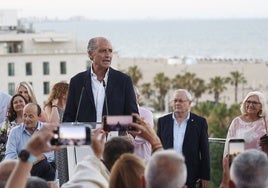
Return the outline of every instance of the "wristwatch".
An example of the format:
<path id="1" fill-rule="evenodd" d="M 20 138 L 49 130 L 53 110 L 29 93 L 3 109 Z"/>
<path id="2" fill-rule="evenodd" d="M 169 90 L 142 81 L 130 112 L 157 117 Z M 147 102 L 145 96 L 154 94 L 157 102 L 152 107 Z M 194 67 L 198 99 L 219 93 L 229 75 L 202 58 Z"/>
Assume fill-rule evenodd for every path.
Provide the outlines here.
<path id="1" fill-rule="evenodd" d="M 20 151 L 18 157 L 19 157 L 21 161 L 26 162 L 30 162 L 31 163 L 35 162 L 36 158 L 37 157 L 35 157 L 28 152 L 30 151 L 28 151 L 24 149 Z"/>

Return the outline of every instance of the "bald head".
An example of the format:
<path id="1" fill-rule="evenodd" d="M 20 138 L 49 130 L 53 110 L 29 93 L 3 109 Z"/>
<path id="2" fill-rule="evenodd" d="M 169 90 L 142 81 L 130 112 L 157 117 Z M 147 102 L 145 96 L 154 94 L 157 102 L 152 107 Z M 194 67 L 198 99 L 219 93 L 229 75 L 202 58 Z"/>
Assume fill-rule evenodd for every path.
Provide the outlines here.
<path id="1" fill-rule="evenodd" d="M 38 121 L 40 117 L 41 111 L 41 109 L 39 105 L 34 103 L 29 103 L 26 105 L 25 106 L 23 110 L 23 117 L 24 125 L 27 130 L 29 129 L 34 130 L 37 126 Z"/>

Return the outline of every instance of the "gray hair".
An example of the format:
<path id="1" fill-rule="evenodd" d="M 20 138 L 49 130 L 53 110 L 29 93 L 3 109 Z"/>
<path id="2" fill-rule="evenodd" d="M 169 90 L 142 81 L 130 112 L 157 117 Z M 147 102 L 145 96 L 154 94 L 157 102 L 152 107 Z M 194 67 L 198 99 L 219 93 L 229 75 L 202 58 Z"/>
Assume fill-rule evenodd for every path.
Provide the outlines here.
<path id="1" fill-rule="evenodd" d="M 150 159 L 145 169 L 145 175 L 146 187 L 149 188 L 163 188 L 163 187 L 167 188 L 182 187 L 184 186 L 186 182 L 187 172 L 184 156 L 181 154 L 176 153 L 174 150 L 164 150 L 162 151 L 156 152 Z"/>
<path id="2" fill-rule="evenodd" d="M 87 48 L 87 52 L 93 52 L 95 50 L 97 42 L 97 38 L 93 38 L 89 40 Z"/>
<path id="3" fill-rule="evenodd" d="M 232 163 L 230 171 L 230 175 L 231 179 L 237 188 L 253 188 L 251 187 L 266 188 L 268 185 L 268 161 L 267 156 L 264 152 L 254 149 L 249 149 L 240 154 L 236 157 Z"/>
<path id="4" fill-rule="evenodd" d="M 258 97 L 260 102 L 262 106 L 262 109 L 260 114 L 257 114 L 261 117 L 265 116 L 267 115 L 266 108 L 267 110 L 265 97 L 263 93 L 259 91 L 251 91 L 253 92 L 249 92 L 244 99 L 240 107 L 240 110 L 242 114 L 246 114 L 246 102 L 248 98 L 252 96 L 256 96 Z"/>
<path id="5" fill-rule="evenodd" d="M 178 93 L 182 92 L 185 93 L 186 96 L 189 101 L 192 101 L 192 96 L 190 92 L 188 90 L 184 89 L 177 89 L 176 91 L 175 89 L 173 96 L 174 96 Z"/>
<path id="6" fill-rule="evenodd" d="M 109 40 L 103 37 L 93 37 L 95 38 L 91 38 L 88 43 L 87 50 L 88 54 L 89 52 L 93 52 L 97 47 L 98 43 L 100 39 L 109 41 Z"/>

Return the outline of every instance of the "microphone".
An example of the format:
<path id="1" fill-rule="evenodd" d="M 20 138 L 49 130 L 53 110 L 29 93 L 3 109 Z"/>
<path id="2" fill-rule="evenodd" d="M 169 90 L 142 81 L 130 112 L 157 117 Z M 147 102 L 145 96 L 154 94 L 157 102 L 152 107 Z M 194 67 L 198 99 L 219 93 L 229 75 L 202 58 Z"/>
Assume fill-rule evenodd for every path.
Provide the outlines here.
<path id="1" fill-rule="evenodd" d="M 106 84 L 104 79 L 103 81 L 103 86 L 105 90 L 105 94 L 104 92 L 105 96 L 105 100 L 104 98 L 105 102 L 106 114 L 107 115 L 109 115 L 108 110 L 108 105 L 106 91 Z"/>
<path id="2" fill-rule="evenodd" d="M 81 102 L 83 94 L 85 87 L 84 85 L 81 90 L 80 97 L 79 96 L 79 101 L 76 114 L 75 121 L 77 124 L 78 122 L 78 116 L 81 104 Z"/>

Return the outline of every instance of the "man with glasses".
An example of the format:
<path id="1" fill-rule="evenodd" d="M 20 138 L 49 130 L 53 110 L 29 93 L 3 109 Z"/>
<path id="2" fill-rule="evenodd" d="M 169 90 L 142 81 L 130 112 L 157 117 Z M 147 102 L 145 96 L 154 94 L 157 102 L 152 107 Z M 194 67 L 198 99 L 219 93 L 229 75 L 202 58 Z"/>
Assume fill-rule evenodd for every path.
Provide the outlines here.
<path id="1" fill-rule="evenodd" d="M 173 148 L 176 152 L 183 154 L 185 158 L 187 169 L 187 180 L 186 184 L 188 188 L 196 187 L 196 183 L 199 182 L 201 187 L 203 188 L 208 186 L 208 182 L 210 179 L 210 157 L 209 153 L 208 130 L 208 126 L 205 118 L 199 116 L 195 114 L 190 112 L 192 99 L 191 94 L 187 90 L 183 89 L 179 89 L 174 92 L 173 99 L 173 112 L 159 118 L 157 126 L 157 133 L 161 140 L 162 144 L 165 149 Z"/>

